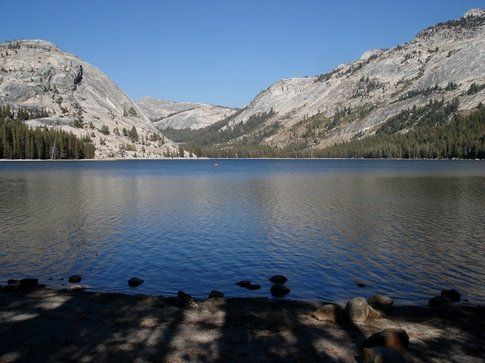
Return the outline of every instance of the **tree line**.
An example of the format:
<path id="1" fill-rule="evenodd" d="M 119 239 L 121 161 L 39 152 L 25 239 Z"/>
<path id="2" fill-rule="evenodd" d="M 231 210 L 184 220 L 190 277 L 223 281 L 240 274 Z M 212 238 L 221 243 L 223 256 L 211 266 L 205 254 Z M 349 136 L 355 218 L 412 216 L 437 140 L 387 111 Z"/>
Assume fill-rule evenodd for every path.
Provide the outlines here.
<path id="1" fill-rule="evenodd" d="M 45 127 L 31 128 L 23 121 L 38 116 L 38 112 L 31 112 L 23 109 L 19 110 L 14 114 L 13 110 L 7 107 L 0 107 L 0 158 L 5 159 L 85 159 L 94 158 L 95 152 L 95 147 L 89 137 L 78 137 L 72 133 L 60 130 L 52 129 Z"/>

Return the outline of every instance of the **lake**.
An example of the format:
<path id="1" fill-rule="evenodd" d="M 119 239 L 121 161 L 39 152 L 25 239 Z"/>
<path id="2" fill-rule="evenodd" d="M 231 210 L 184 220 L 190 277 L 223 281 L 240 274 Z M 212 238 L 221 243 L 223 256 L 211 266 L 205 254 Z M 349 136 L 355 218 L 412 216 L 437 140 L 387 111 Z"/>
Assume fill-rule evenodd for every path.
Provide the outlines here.
<path id="1" fill-rule="evenodd" d="M 82 274 L 84 284 L 92 290 L 171 295 L 181 290 L 203 299 L 213 289 L 221 290 L 228 296 L 270 296 L 268 278 L 274 274 L 285 274 L 292 292 L 287 298 L 300 299 L 342 301 L 355 296 L 369 296 L 375 293 L 390 294 L 399 303 L 424 303 L 443 288 L 457 288 L 470 303 L 485 303 L 485 162 L 475 161 L 301 160 L 223 160 L 0 162 L 0 280 L 31 276 L 50 286 L 68 286 L 67 279 L 72 274 Z M 234 285 L 242 279 L 263 285 L 260 290 L 250 291 Z M 127 281 L 132 275 L 144 279 L 146 283 L 135 289 L 128 287 Z M 358 287 L 357 282 L 367 283 L 365 288 Z"/>

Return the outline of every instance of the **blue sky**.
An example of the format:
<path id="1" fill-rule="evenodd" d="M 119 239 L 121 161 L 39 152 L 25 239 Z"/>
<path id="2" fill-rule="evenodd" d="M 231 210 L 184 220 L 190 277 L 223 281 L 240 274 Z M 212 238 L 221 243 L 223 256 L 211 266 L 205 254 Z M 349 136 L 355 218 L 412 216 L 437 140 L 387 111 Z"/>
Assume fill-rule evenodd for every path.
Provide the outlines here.
<path id="1" fill-rule="evenodd" d="M 469 8 L 485 6 L 485 0 L 337 0 L 333 1 L 287 0 L 206 0 L 149 1 L 145 0 L 85 0 L 81 1 L 61 0 L 0 0 L 0 12 L 3 16 L 0 26 L 0 41 L 23 38 L 39 38 L 47 40 L 91 63 L 107 73 L 133 99 L 148 96 L 184 101 L 193 101 L 234 106 L 241 106 L 247 103 L 259 92 L 278 79 L 324 73 L 339 64 L 357 59 L 367 49 L 391 47 L 409 40 L 421 29 L 437 22 L 459 17 Z"/>

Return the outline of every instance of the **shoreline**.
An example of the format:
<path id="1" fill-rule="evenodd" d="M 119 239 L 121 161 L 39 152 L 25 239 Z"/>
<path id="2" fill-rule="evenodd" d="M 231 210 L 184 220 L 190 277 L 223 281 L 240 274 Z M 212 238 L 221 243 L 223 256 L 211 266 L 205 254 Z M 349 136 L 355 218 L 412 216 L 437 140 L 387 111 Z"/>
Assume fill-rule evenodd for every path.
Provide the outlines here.
<path id="1" fill-rule="evenodd" d="M 386 312 L 360 322 L 342 321 L 319 321 L 311 315 L 325 302 L 260 298 L 218 298 L 195 300 L 183 294 L 177 297 L 167 297 L 38 287 L 34 289 L 6 291 L 0 288 L 0 362 L 29 361 L 135 361 L 164 361 L 173 362 L 196 361 L 266 362 L 275 361 L 319 361 L 348 362 L 363 361 L 362 343 L 371 335 L 388 328 L 403 328 L 409 337 L 409 345 L 403 356 L 406 361 L 456 361 L 479 362 L 485 352 L 483 337 L 485 306 L 457 305 L 451 310 L 436 312 L 425 306 L 399 305 Z"/>

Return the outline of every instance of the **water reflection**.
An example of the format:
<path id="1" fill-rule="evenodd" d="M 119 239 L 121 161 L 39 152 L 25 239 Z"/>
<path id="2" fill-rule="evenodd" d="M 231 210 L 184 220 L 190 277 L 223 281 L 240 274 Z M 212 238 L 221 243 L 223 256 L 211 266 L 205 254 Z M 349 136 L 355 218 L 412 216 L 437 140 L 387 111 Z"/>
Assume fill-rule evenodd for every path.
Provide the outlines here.
<path id="1" fill-rule="evenodd" d="M 145 293 L 172 294 L 181 288 L 203 298 L 211 289 L 220 289 L 231 296 L 268 295 L 266 277 L 274 273 L 283 273 L 289 277 L 293 298 L 344 300 L 351 296 L 381 292 L 391 294 L 402 301 L 423 302 L 443 287 L 458 287 L 470 301 L 485 302 L 483 241 L 485 236 L 485 168 L 482 162 L 354 161 L 219 161 L 220 168 L 211 168 L 211 161 L 163 161 L 56 163 L 0 163 L 0 279 L 26 275 L 38 276 L 50 285 L 63 285 L 65 277 L 72 273 L 81 273 L 87 285 L 98 290 L 130 291 L 125 282 L 133 275 L 142 277 L 147 282 L 135 291 Z M 234 282 L 244 278 L 263 284 L 263 289 L 258 292 L 248 292 L 235 286 Z M 366 281 L 371 285 L 363 291 L 356 286 L 357 279 Z"/>

